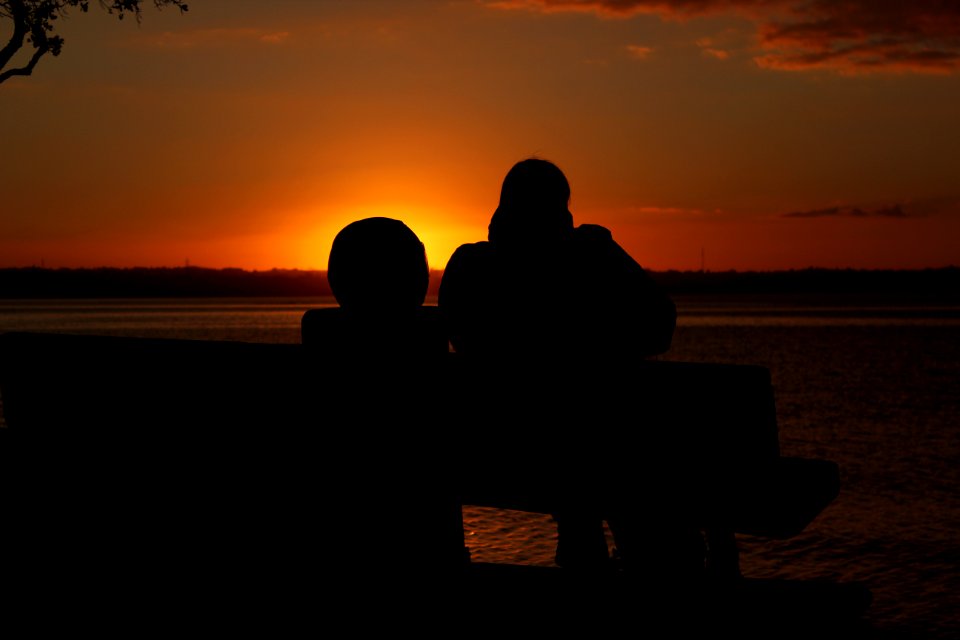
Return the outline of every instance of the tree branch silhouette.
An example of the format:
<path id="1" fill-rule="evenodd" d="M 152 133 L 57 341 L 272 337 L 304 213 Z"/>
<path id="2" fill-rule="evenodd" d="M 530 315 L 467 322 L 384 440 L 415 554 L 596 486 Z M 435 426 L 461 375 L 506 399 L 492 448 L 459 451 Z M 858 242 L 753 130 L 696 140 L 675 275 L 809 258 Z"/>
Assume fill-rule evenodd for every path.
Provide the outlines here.
<path id="1" fill-rule="evenodd" d="M 60 54 L 64 41 L 56 32 L 57 20 L 67 15 L 70 8 L 76 8 L 85 13 L 89 11 L 90 0 L 0 0 L 0 21 L 10 20 L 14 25 L 9 41 L 0 49 L 0 84 L 13 76 L 30 76 L 39 60 L 49 53 L 56 57 Z M 99 6 L 110 14 L 116 14 L 121 21 L 125 15 L 132 15 L 140 22 L 144 0 L 99 0 Z M 152 0 L 157 10 L 169 5 L 177 7 L 181 13 L 188 11 L 188 7 L 184 0 Z M 28 42 L 35 49 L 27 62 L 15 67 L 13 59 Z"/>

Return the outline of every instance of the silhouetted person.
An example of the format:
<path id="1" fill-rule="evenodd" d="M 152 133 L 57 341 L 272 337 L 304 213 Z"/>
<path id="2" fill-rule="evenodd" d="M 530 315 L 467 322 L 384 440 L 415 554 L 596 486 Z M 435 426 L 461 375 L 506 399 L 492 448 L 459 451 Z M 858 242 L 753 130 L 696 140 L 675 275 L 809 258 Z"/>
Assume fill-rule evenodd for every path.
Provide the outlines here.
<path id="1" fill-rule="evenodd" d="M 455 352 L 484 366 L 488 373 L 476 383 L 488 391 L 492 414 L 485 417 L 483 429 L 499 442 L 489 444 L 515 452 L 515 465 L 529 464 L 529 475 L 501 480 L 536 488 L 545 483 L 558 489 L 562 507 L 554 514 L 558 527 L 557 564 L 577 569 L 601 569 L 609 565 L 603 518 L 608 520 L 625 567 L 652 568 L 664 557 L 663 574 L 686 562 L 703 570 L 702 539 L 691 523 L 670 523 L 675 509 L 653 489 L 637 496 L 636 485 L 657 481 L 657 470 L 637 471 L 637 467 L 649 467 L 657 452 L 627 450 L 628 444 L 607 440 L 607 426 L 635 422 L 641 442 L 651 437 L 645 432 L 665 428 L 645 423 L 642 389 L 618 389 L 618 372 L 644 358 L 664 353 L 670 346 L 676 322 L 676 306 L 604 227 L 587 224 L 575 225 L 569 208 L 570 188 L 564 173 L 551 162 L 531 157 L 512 166 L 502 184 L 499 205 L 489 222 L 488 241 L 461 245 L 446 264 L 438 300 Z"/>
<path id="2" fill-rule="evenodd" d="M 465 553 L 462 516 L 449 437 L 453 432 L 425 409 L 434 403 L 428 398 L 429 378 L 449 352 L 447 339 L 439 324 L 437 309 L 423 307 L 430 274 L 424 246 L 415 233 L 400 220 L 373 216 L 350 223 L 339 232 L 332 243 L 326 276 L 340 307 L 308 310 L 302 319 L 302 341 L 318 367 L 328 372 L 322 396 L 330 398 L 328 406 L 318 407 L 318 423 L 328 432 L 327 450 L 318 453 L 334 487 L 323 488 L 324 496 L 345 492 L 345 499 L 321 500 L 317 507 L 333 519 L 333 545 L 346 536 L 354 548 L 332 550 L 334 562 L 348 562 L 347 572 L 374 589 L 368 569 L 377 571 L 376 581 L 387 588 L 383 596 L 394 600 L 414 591 L 398 592 L 395 581 L 416 582 L 418 574 L 428 579 L 420 586 L 435 590 L 437 575 L 455 575 L 462 569 Z"/>

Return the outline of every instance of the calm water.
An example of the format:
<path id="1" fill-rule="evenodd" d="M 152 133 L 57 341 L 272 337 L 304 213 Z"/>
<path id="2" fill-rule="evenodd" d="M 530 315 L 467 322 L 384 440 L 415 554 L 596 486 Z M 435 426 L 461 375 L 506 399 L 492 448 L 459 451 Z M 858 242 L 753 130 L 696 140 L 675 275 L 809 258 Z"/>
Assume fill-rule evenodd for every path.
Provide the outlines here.
<path id="1" fill-rule="evenodd" d="M 921 637 L 960 638 L 960 307 L 886 299 L 851 299 L 793 296 L 678 297 L 679 321 L 672 348 L 664 359 L 758 364 L 770 368 L 776 393 L 783 454 L 827 458 L 840 464 L 843 484 L 840 496 L 801 536 L 777 543 L 741 536 L 744 574 L 751 577 L 821 578 L 865 582 L 875 594 L 868 616 L 879 629 Z M 307 308 L 333 304 L 332 299 L 0 301 L 0 331 L 20 330 L 299 343 L 299 318 Z M 552 565 L 554 529 L 549 518 L 514 512 L 468 508 L 465 513 L 468 540 L 474 559 Z"/>

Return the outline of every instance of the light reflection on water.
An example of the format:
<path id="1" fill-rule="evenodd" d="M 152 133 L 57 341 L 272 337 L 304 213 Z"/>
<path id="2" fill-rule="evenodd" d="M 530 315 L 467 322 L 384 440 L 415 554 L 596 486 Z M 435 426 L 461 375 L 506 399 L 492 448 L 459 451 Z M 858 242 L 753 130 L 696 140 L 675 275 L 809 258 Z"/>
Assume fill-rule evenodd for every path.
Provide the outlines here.
<path id="1" fill-rule="evenodd" d="M 960 326 L 960 305 L 932 302 L 928 300 L 917 301 L 901 300 L 894 303 L 876 296 L 858 301 L 834 296 L 815 296 L 798 294 L 793 296 L 780 295 L 772 296 L 741 296 L 692 295 L 675 297 L 678 309 L 678 324 L 684 326 L 849 326 Z"/>
<path id="2" fill-rule="evenodd" d="M 842 494 L 802 535 L 784 542 L 742 538 L 744 574 L 753 577 L 822 578 L 865 581 L 875 595 L 868 616 L 880 627 L 930 633 L 928 637 L 960 637 L 960 455 L 960 306 L 892 303 L 880 299 L 858 306 L 842 300 L 738 297 L 677 296 L 678 326 L 671 349 L 662 359 L 756 364 L 769 367 L 775 388 L 783 454 L 831 459 L 841 464 Z M 299 321 L 305 309 L 334 305 L 332 298 L 303 299 L 0 301 L 0 331 L 42 331 L 270 342 L 299 342 Z M 466 507 L 465 522 L 468 543 L 476 560 L 552 565 L 556 531 L 548 516 Z"/>
<path id="3" fill-rule="evenodd" d="M 332 296 L 300 299 L 283 298 L 171 299 L 0 301 L 0 331 L 37 331 L 63 333 L 115 335 L 156 338 L 161 337 L 291 343 L 299 342 L 300 320 L 306 309 L 337 305 Z"/>
<path id="4" fill-rule="evenodd" d="M 0 300 L 0 331 L 37 331 L 67 333 L 94 333 L 150 337 L 189 337 L 209 339 L 247 339 L 272 342 L 299 342 L 299 323 L 303 312 L 311 308 L 336 306 L 336 301 L 330 296 L 309 298 L 258 298 L 22 300 Z M 858 306 L 842 301 L 829 304 L 801 295 L 792 300 L 779 295 L 770 300 L 757 296 L 730 298 L 686 295 L 676 297 L 679 327 L 711 327 L 734 326 L 746 327 L 923 326 L 960 326 L 960 305 L 904 304 L 894 305 L 873 303 Z M 426 304 L 437 304 L 434 297 Z"/>

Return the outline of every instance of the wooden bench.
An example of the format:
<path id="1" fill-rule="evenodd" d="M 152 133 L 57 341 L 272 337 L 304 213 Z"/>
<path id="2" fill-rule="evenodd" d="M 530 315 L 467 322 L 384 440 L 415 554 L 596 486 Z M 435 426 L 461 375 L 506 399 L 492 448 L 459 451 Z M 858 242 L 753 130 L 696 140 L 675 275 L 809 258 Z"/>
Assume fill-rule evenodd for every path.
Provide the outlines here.
<path id="1" fill-rule="evenodd" d="M 540 424 L 518 437 L 533 416 L 562 420 L 565 411 L 538 405 L 545 397 L 528 398 L 527 406 L 516 406 L 517 395 L 496 403 L 505 383 L 449 354 L 404 363 L 324 362 L 303 345 L 131 338 L 33 333 L 0 333 L 0 395 L 7 426 L 0 434 L 0 453 L 5 485 L 3 541 L 26 575 L 69 568 L 73 577 L 108 571 L 121 582 L 142 574 L 181 575 L 195 595 L 212 583 L 235 591 L 296 574 L 339 567 L 338 585 L 358 567 L 365 576 L 386 558 L 405 575 L 419 567 L 416 555 L 450 534 L 409 522 L 386 533 L 375 522 L 392 501 L 419 500 L 421 517 L 429 512 L 430 502 L 418 490 L 440 487 L 452 476 L 463 504 L 551 513 L 557 502 L 536 458 L 556 432 Z M 740 533 L 786 539 L 803 531 L 839 493 L 839 468 L 831 461 L 785 457 L 780 454 L 773 391 L 768 371 L 762 367 L 651 361 L 625 364 L 629 373 L 603 379 L 606 413 L 598 412 L 602 465 L 631 459 L 660 473 L 671 467 L 685 488 L 710 487 L 693 506 L 707 524 L 718 520 Z M 631 456 L 602 454 L 630 449 Z M 413 484 L 396 481 L 408 473 Z M 416 535 L 396 533 L 408 526 Z"/>

